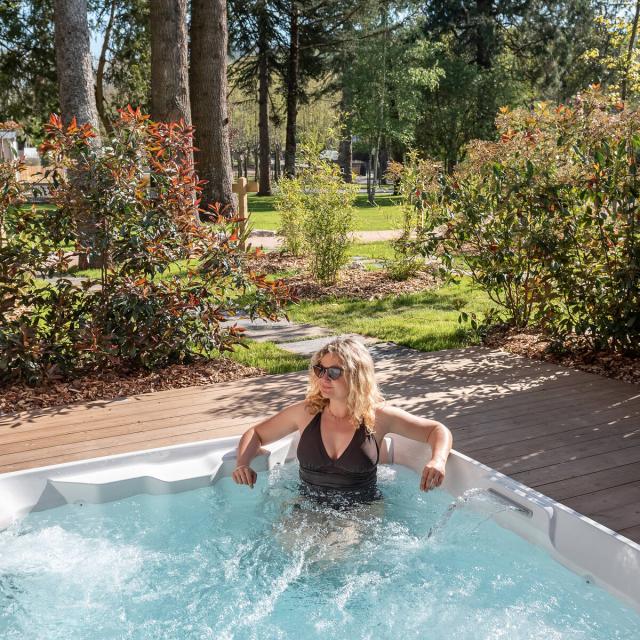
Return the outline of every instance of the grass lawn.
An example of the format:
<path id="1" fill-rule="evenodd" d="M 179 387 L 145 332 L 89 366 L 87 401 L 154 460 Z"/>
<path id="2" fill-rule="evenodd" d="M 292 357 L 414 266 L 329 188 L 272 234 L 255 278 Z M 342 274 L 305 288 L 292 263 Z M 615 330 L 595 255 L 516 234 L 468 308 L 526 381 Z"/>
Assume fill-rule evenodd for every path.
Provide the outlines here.
<path id="1" fill-rule="evenodd" d="M 309 363 L 308 359 L 302 356 L 285 351 L 272 342 L 259 342 L 251 340 L 245 340 L 246 348 L 239 346 L 234 347 L 234 351 L 224 353 L 230 358 L 245 365 L 258 367 L 263 369 L 269 374 L 279 374 L 303 370 L 307 368 Z"/>
<path id="2" fill-rule="evenodd" d="M 350 257 L 355 257 L 355 256 L 380 260 L 389 260 L 394 258 L 394 252 L 390 241 L 375 241 L 377 242 L 356 243 L 349 246 L 347 252 Z"/>
<path id="3" fill-rule="evenodd" d="M 348 255 L 352 257 L 356 256 L 380 260 L 391 259 L 395 256 L 390 241 L 376 241 L 376 242 L 358 243 L 351 245 L 348 250 Z M 185 275 L 187 268 L 187 262 L 183 260 L 175 262 L 168 272 L 161 277 L 166 278 L 175 275 Z M 101 274 L 100 269 L 95 269 L 77 270 L 71 269 L 68 275 L 76 277 L 86 277 L 99 278 Z M 267 278 L 270 279 L 292 275 L 292 273 L 283 271 Z M 195 259 L 191 264 L 196 265 Z"/>
<path id="4" fill-rule="evenodd" d="M 467 346 L 478 342 L 468 326 L 458 324 L 459 311 L 480 313 L 487 310 L 492 304 L 483 292 L 472 287 L 470 280 L 464 279 L 458 284 L 449 284 L 437 290 L 386 298 L 375 301 L 352 301 L 343 299 L 319 302 L 303 302 L 289 307 L 288 311 L 291 321 L 306 322 L 330 328 L 343 333 L 358 333 L 424 351 L 432 351 Z"/>
<path id="5" fill-rule="evenodd" d="M 366 194 L 358 194 L 355 205 L 356 217 L 354 231 L 369 231 L 395 229 L 400 227 L 402 217 L 401 208 L 398 202 L 398 198 L 387 194 L 380 195 L 376 198 L 377 206 L 372 206 L 368 203 Z M 261 197 L 251 193 L 248 198 L 248 203 L 250 214 L 250 223 L 254 229 L 277 230 L 279 226 L 280 214 L 276 211 L 274 206 L 275 196 Z"/>

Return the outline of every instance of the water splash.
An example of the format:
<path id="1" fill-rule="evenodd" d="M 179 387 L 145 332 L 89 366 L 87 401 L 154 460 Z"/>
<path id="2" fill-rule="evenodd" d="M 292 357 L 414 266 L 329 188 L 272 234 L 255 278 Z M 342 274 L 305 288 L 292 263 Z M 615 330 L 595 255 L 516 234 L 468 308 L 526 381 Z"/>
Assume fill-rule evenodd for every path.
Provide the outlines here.
<path id="1" fill-rule="evenodd" d="M 473 531 L 477 530 L 480 526 L 498 514 L 507 511 L 522 511 L 516 504 L 510 504 L 490 490 L 479 488 L 472 488 L 467 490 L 455 499 L 449 506 L 436 523 L 432 525 L 427 535 L 427 539 L 436 536 L 445 529 L 456 511 L 470 504 L 476 507 L 484 503 L 488 508 L 488 512 L 485 518 L 476 524 Z"/>

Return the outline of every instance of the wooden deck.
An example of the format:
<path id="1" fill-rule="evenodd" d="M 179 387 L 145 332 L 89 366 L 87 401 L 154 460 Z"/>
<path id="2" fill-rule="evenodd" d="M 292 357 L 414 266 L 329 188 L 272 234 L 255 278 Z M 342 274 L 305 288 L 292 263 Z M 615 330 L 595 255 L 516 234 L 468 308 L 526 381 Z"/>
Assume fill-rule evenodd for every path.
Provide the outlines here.
<path id="1" fill-rule="evenodd" d="M 374 348 L 380 382 L 386 397 L 399 406 L 445 422 L 453 431 L 455 448 L 575 509 L 640 543 L 640 387 L 481 348 L 426 354 L 379 344 Z M 253 422 L 304 395 L 306 373 L 296 373 L 211 386 L 169 391 L 110 401 L 101 401 L 65 408 L 0 417 L 0 473 L 27 468 L 237 434 Z"/>

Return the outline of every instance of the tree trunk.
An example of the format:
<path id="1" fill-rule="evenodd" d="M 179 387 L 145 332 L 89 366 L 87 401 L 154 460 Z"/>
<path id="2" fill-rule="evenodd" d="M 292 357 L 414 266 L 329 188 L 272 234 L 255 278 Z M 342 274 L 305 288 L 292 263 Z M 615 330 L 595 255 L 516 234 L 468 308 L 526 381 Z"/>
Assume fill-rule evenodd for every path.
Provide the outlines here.
<path id="1" fill-rule="evenodd" d="M 260 182 L 260 155 L 259 148 L 257 145 L 254 150 L 254 179 L 256 182 Z"/>
<path id="2" fill-rule="evenodd" d="M 626 101 L 628 90 L 628 81 L 634 47 L 637 35 L 638 25 L 640 13 L 640 0 L 636 0 L 634 17 L 632 24 L 632 31 L 628 47 L 624 74 L 621 85 L 621 101 Z"/>
<path id="3" fill-rule="evenodd" d="M 494 34 L 495 26 L 494 19 L 492 15 L 493 4 L 493 0 L 476 0 L 476 27 L 475 32 L 476 62 L 481 68 L 490 69 L 492 65 L 492 52 L 494 48 Z"/>
<path id="4" fill-rule="evenodd" d="M 292 0 L 290 18 L 290 38 L 287 83 L 287 112 L 284 171 L 287 177 L 295 177 L 297 116 L 298 106 L 299 38 L 298 20 L 299 12 L 296 0 Z"/>
<path id="5" fill-rule="evenodd" d="M 350 183 L 353 181 L 352 166 L 353 162 L 352 147 L 352 137 L 350 131 L 345 130 L 343 134 L 344 135 L 339 144 L 339 157 L 338 161 L 343 174 L 343 178 L 346 183 Z"/>
<path id="6" fill-rule="evenodd" d="M 259 68 L 259 136 L 260 162 L 259 173 L 259 196 L 271 196 L 271 174 L 270 167 L 271 163 L 268 100 L 270 78 L 269 59 L 269 46 L 266 21 L 267 21 L 265 1 L 263 0 L 258 10 L 258 19 L 259 39 L 258 46 Z"/>
<path id="7" fill-rule="evenodd" d="M 378 172 L 379 176 L 379 184 L 387 184 L 385 176 L 387 171 L 389 156 L 388 148 L 385 144 L 381 149 L 379 155 L 379 168 Z"/>
<path id="8" fill-rule="evenodd" d="M 101 122 L 104 129 L 107 134 L 111 134 L 113 129 L 105 110 L 104 85 L 104 72 L 106 64 L 106 58 L 109 48 L 109 44 L 115 16 L 116 1 L 112 0 L 108 22 L 106 26 L 102 46 L 96 72 L 95 97 L 97 111 Z"/>
<path id="9" fill-rule="evenodd" d="M 248 146 L 246 149 L 246 153 L 244 154 L 243 163 L 244 176 L 248 181 L 248 170 L 250 153 L 250 149 Z"/>
<path id="10" fill-rule="evenodd" d="M 189 101 L 188 74 L 187 0 L 154 0 L 150 4 L 151 62 L 151 116 L 157 122 L 176 122 L 182 119 L 187 124 L 191 124 L 191 114 Z"/>
<path id="11" fill-rule="evenodd" d="M 59 87 L 59 97 L 62 119 L 67 124 L 75 117 L 78 124 L 90 123 L 95 130 L 96 136 L 91 143 L 100 146 L 99 122 L 95 99 L 90 49 L 90 41 L 87 17 L 87 6 L 85 0 L 55 0 L 54 9 L 56 63 Z M 90 218 L 78 226 L 78 235 L 81 246 L 90 248 L 96 244 L 96 221 Z M 89 255 L 79 254 L 79 265 L 81 269 L 90 268 L 99 268 L 103 262 L 102 257 L 92 250 Z M 81 186 L 86 177 L 80 173 L 69 177 Z"/>
<path id="12" fill-rule="evenodd" d="M 203 185 L 201 208 L 205 209 L 218 202 L 229 214 L 234 214 L 238 207 L 232 192 L 233 174 L 229 136 L 229 122 L 227 102 L 227 17 L 226 0 L 192 0 L 190 89 L 192 119 L 195 130 L 195 159 L 199 177 L 207 182 Z"/>
<path id="13" fill-rule="evenodd" d="M 352 165 L 353 161 L 352 146 L 352 137 L 351 120 L 349 115 L 350 107 L 349 93 L 346 87 L 343 87 L 342 96 L 340 104 L 340 110 L 344 123 L 342 129 L 342 136 L 339 145 L 339 152 L 338 161 L 342 171 L 344 180 L 347 184 L 352 182 Z"/>
<path id="14" fill-rule="evenodd" d="M 341 96 L 339 110 L 342 121 L 341 136 L 338 152 L 339 150 L 338 160 L 343 176 L 345 183 L 352 183 L 353 179 L 353 173 L 352 169 L 353 163 L 353 149 L 352 140 L 353 136 L 351 115 L 350 115 L 352 103 L 352 92 L 345 79 L 350 62 L 350 56 L 346 48 L 343 48 L 339 59 L 340 63 L 340 70 Z M 347 23 L 348 31 L 352 31 L 354 25 Z"/>
<path id="15" fill-rule="evenodd" d="M 274 180 L 276 183 L 280 180 L 281 174 L 281 150 L 280 143 L 276 142 L 275 146 L 274 171 Z"/>
<path id="16" fill-rule="evenodd" d="M 372 150 L 370 150 L 368 157 L 366 174 L 367 194 L 369 204 L 373 204 L 373 200 L 371 186 L 371 178 L 372 156 Z"/>
<path id="17" fill-rule="evenodd" d="M 373 154 L 373 165 L 371 186 L 371 190 L 369 198 L 369 202 L 372 204 L 375 204 L 375 200 L 377 183 L 378 179 L 379 157 L 379 137 L 378 139 L 378 143 Z"/>
<path id="18" fill-rule="evenodd" d="M 237 168 L 238 178 L 244 177 L 243 176 L 243 155 L 240 153 L 238 153 L 237 158 Z"/>

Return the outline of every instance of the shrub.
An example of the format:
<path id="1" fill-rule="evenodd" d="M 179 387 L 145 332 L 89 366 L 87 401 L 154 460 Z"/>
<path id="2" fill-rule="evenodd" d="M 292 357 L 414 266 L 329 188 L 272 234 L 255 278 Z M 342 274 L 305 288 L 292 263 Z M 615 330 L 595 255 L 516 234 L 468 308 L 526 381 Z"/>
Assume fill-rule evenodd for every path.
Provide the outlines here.
<path id="1" fill-rule="evenodd" d="M 507 313 L 510 320 L 519 327 L 535 322 L 562 341 L 575 333 L 586 339 L 594 349 L 610 348 L 631 354 L 640 354 L 640 222 L 638 164 L 640 156 L 640 113 L 607 103 L 594 88 L 567 105 L 538 104 L 533 110 L 502 110 L 497 120 L 499 140 L 495 142 L 475 141 L 468 146 L 466 158 L 448 182 L 444 195 L 449 217 L 446 250 L 459 252 L 472 276 Z"/>
<path id="2" fill-rule="evenodd" d="M 348 261 L 349 232 L 353 225 L 353 207 L 358 189 L 357 185 L 344 183 L 339 166 L 320 157 L 321 146 L 311 140 L 301 145 L 300 157 L 303 167 L 295 178 L 283 178 L 279 184 L 280 192 L 277 199 L 277 207 L 287 215 L 287 226 L 282 225 L 286 243 L 299 247 L 310 256 L 310 271 L 317 280 L 326 285 L 336 281 L 340 268 Z"/>
<path id="3" fill-rule="evenodd" d="M 467 158 L 452 177 L 447 195 L 450 215 L 448 239 L 453 241 L 455 249 L 462 257 L 466 269 L 488 294 L 491 300 L 504 308 L 513 324 L 522 328 L 531 321 L 538 304 L 549 295 L 550 279 L 550 257 L 560 251 L 562 220 L 570 218 L 573 196 L 571 180 L 564 180 L 556 162 L 539 148 L 535 139 L 527 138 L 525 133 L 511 136 L 498 143 L 477 142 L 469 147 Z"/>
<path id="4" fill-rule="evenodd" d="M 294 256 L 301 256 L 304 252 L 304 241 L 303 224 L 305 212 L 304 198 L 303 194 L 304 188 L 299 178 L 281 178 L 278 183 L 278 194 L 275 200 L 275 207 L 281 215 L 278 233 L 283 239 L 282 249 Z"/>
<path id="5" fill-rule="evenodd" d="M 135 109 L 122 110 L 110 137 L 100 149 L 89 144 L 93 133 L 90 126 L 73 123 L 67 127 L 54 115 L 47 126 L 43 149 L 52 167 L 48 173 L 53 182 L 54 210 L 12 211 L 10 224 L 12 231 L 0 250 L 0 291 L 8 319 L 0 328 L 0 383 L 19 379 L 35 385 L 54 377 L 69 377 L 105 366 L 124 368 L 158 367 L 229 349 L 240 340 L 236 330 L 221 327 L 222 321 L 236 313 L 276 318 L 288 291 L 279 282 L 271 283 L 249 269 L 236 220 L 217 209 L 207 212 L 216 219 L 216 224 L 199 224 L 198 207 L 200 187 L 192 165 L 192 130 L 180 123 L 155 123 Z M 75 254 L 98 256 L 101 266 L 99 278 L 88 278 L 79 285 L 66 278 L 72 257 L 62 249 L 69 243 L 76 246 Z M 188 259 L 190 266 L 182 277 L 171 273 L 172 266 L 180 259 Z M 44 282 L 41 276 L 56 276 Z"/>
<path id="6" fill-rule="evenodd" d="M 441 228 L 444 221 L 443 188 L 445 177 L 442 163 L 427 159 L 421 159 L 415 151 L 409 151 L 404 163 L 390 162 L 386 175 L 396 186 L 396 190 L 401 199 L 403 219 L 401 236 L 392 243 L 395 255 L 394 259 L 388 263 L 387 270 L 393 279 L 404 280 L 413 275 L 424 266 L 424 257 L 434 257 L 440 244 Z"/>

